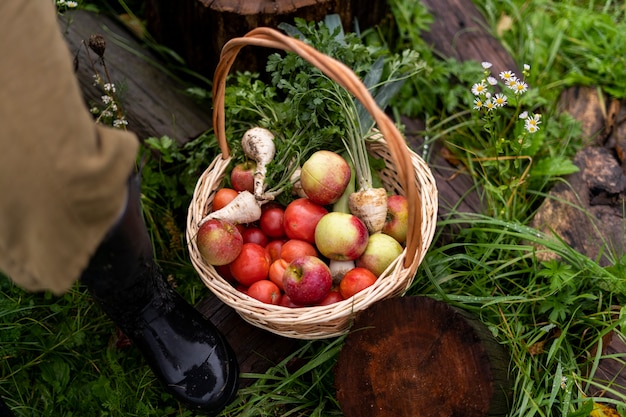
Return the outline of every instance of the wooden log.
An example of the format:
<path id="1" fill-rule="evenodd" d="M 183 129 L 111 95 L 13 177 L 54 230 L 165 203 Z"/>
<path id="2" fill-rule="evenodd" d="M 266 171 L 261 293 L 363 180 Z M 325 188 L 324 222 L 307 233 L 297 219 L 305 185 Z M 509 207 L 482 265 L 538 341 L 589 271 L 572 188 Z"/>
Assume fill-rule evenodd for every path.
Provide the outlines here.
<path id="1" fill-rule="evenodd" d="M 511 385 L 507 371 L 509 364 L 508 355 L 479 320 L 469 313 L 428 297 L 405 297 L 382 301 L 357 315 L 340 354 L 335 370 L 337 398 L 345 417 L 417 417 L 450 416 L 478 417 L 506 415 L 509 409 Z"/>
<path id="2" fill-rule="evenodd" d="M 100 34 L 104 37 L 106 44 L 104 59 L 109 74 L 119 93 L 128 124 L 128 129 L 136 134 L 142 140 L 151 136 L 159 137 L 166 135 L 175 140 L 181 145 L 198 136 L 210 127 L 210 108 L 200 106 L 182 91 L 184 86 L 165 69 L 164 63 L 147 50 L 125 27 L 110 17 L 82 11 L 72 11 L 64 14 L 60 19 L 60 26 L 71 51 L 76 57 L 76 73 L 86 102 L 89 107 L 94 103 L 102 105 L 101 98 L 103 94 L 100 88 L 94 85 L 95 70 L 104 77 L 104 69 L 96 54 L 90 50 L 90 58 L 83 42 L 87 42 L 92 34 Z"/>
<path id="3" fill-rule="evenodd" d="M 626 235 L 623 228 L 624 216 L 623 208 L 626 203 L 626 161 L 620 157 L 619 148 L 626 133 L 626 125 L 619 122 L 626 119 L 626 106 L 609 105 L 614 109 L 610 111 L 602 103 L 611 103 L 610 99 L 598 97 L 596 88 L 575 88 L 565 91 L 559 103 L 560 108 L 582 122 L 586 146 L 578 152 L 573 163 L 579 167 L 580 171 L 566 177 L 567 183 L 558 183 L 552 188 L 531 222 L 532 226 L 549 234 L 554 233 L 575 249 L 593 259 L 597 259 L 602 266 L 611 264 L 611 257 L 618 260 L 626 251 Z M 538 253 L 541 260 L 554 259 L 555 255 L 543 251 Z"/>
<path id="4" fill-rule="evenodd" d="M 366 7 L 360 0 L 265 0 L 257 1 L 233 0 L 181 0 L 174 2 L 167 0 L 146 0 L 145 5 L 147 27 L 152 36 L 160 42 L 178 52 L 187 62 L 190 68 L 211 78 L 224 44 L 231 38 L 242 36 L 255 27 L 264 26 L 276 28 L 282 22 L 294 24 L 294 18 L 301 18 L 311 22 L 322 21 L 327 14 L 338 14 L 341 18 L 345 31 L 352 31 L 355 27 L 352 21 L 357 20 L 360 28 L 371 27 L 379 21 L 388 9 L 385 0 L 369 0 Z M 266 58 L 273 51 L 256 48 L 244 48 L 233 66 L 233 70 L 261 71 L 265 66 Z"/>
<path id="5" fill-rule="evenodd" d="M 422 34 L 423 39 L 437 52 L 443 57 L 451 57 L 461 61 L 473 60 L 479 62 L 487 61 L 493 64 L 492 73 L 498 74 L 502 71 L 510 70 L 520 75 L 519 67 L 506 50 L 495 37 L 485 30 L 487 26 L 485 19 L 474 5 L 471 0 L 421 0 L 435 19 L 429 31 Z"/>

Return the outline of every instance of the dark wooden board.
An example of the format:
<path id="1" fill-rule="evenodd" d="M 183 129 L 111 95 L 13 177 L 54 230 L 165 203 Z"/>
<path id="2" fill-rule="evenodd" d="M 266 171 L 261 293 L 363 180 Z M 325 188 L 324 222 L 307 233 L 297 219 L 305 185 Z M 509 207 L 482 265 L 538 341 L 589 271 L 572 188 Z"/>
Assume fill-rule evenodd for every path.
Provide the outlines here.
<path id="1" fill-rule="evenodd" d="M 66 12 L 59 22 L 71 51 L 77 58 L 77 75 L 87 106 L 92 107 L 92 103 L 101 104 L 102 91 L 94 85 L 94 70 L 83 43 L 87 41 L 92 34 L 101 34 L 106 40 L 105 62 L 112 81 L 119 92 L 128 123 L 128 130 L 136 133 L 140 140 L 153 136 L 160 137 L 166 135 L 182 144 L 198 136 L 211 126 L 210 109 L 196 104 L 184 91 L 184 85 L 167 71 L 163 62 L 153 54 L 123 26 L 110 17 L 82 11 Z M 104 71 L 102 65 L 96 62 L 96 70 L 104 76 Z M 96 61 L 96 54 L 91 50 L 91 59 Z"/>

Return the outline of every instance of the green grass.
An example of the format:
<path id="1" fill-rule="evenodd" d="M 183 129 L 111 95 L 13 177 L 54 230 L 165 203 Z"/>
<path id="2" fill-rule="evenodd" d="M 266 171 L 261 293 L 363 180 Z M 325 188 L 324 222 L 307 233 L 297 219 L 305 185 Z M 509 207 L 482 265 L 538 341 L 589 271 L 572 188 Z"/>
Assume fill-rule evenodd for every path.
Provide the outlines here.
<path id="1" fill-rule="evenodd" d="M 487 121 L 472 111 L 470 88 L 482 75 L 480 64 L 437 59 L 419 37 L 419 31 L 427 28 L 432 19 L 416 1 L 392 0 L 396 23 L 365 34 L 365 41 L 373 45 L 386 44 L 392 49 L 412 48 L 420 52 L 430 71 L 411 80 L 400 93 L 392 108 L 395 114 L 425 119 L 427 145 L 435 140 L 444 141 L 465 162 L 487 209 L 483 214 L 458 213 L 452 207 L 449 218 L 439 221 L 438 234 L 453 226 L 461 228 L 453 240 L 432 247 L 418 271 L 408 295 L 427 295 L 475 313 L 511 355 L 511 375 L 515 386 L 510 417 L 589 415 L 594 402 L 612 402 L 584 396 L 600 358 L 591 349 L 611 330 L 623 337 L 626 324 L 626 258 L 605 248 L 614 265 L 604 267 L 560 241 L 527 226 L 552 185 L 571 170 L 571 157 L 588 138 L 581 137 L 580 125 L 566 115 L 559 114 L 556 103 L 562 90 L 570 85 L 593 85 L 620 99 L 626 90 L 624 2 L 518 0 L 477 2 L 491 29 L 521 67 L 525 63 L 531 64 L 530 86 L 524 106 L 543 115 L 540 133 L 521 148 L 515 148 L 516 135 L 491 136 L 483 134 Z M 106 318 L 79 284 L 62 297 L 24 292 L 2 277 L 0 283 L 0 393 L 18 416 L 193 416 L 162 390 L 136 350 L 121 347 L 113 324 Z M 163 152 L 164 160 L 149 159 L 144 172 L 144 206 L 158 258 L 189 302 L 196 302 L 206 293 L 187 257 L 183 235 L 186 208 L 199 171 L 215 154 L 210 133 L 180 149 L 167 138 L 152 138 L 149 147 Z M 237 399 L 224 411 L 223 416 L 341 416 L 334 393 L 332 370 L 344 338 L 326 340 L 300 343 L 302 348 L 263 375 L 245 375 L 256 379 L 256 384 L 241 390 Z M 514 115 L 504 113 L 497 131 L 501 133 Z M 525 182 L 518 181 L 525 171 L 529 156 L 533 161 Z M 558 255 L 557 260 L 541 261 L 539 256 L 548 252 Z M 303 367 L 290 366 L 295 357 Z M 417 151 L 428 156 L 426 148 Z"/>

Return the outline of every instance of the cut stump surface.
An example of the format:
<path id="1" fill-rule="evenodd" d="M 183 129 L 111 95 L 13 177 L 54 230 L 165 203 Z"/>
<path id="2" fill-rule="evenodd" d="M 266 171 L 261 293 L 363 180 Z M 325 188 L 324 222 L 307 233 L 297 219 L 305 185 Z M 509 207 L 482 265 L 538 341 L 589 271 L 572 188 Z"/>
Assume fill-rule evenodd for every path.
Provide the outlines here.
<path id="1" fill-rule="evenodd" d="M 340 354 L 335 370 L 337 397 L 345 417 L 387 417 L 454 416 L 477 417 L 504 415 L 508 412 L 508 394 L 510 387 L 507 372 L 509 361 L 506 353 L 483 324 L 476 318 L 464 311 L 427 297 L 404 297 L 382 301 L 357 315 L 351 331 Z"/>

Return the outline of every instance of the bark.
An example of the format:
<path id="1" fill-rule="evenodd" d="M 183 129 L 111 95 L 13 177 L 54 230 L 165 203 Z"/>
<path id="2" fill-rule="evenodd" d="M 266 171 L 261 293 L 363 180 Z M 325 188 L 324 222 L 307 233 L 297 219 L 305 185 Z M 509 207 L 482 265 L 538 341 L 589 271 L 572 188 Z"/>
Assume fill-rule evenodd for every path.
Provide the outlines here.
<path id="1" fill-rule="evenodd" d="M 386 2 L 382 0 L 368 0 L 366 7 L 361 0 L 264 0 L 260 1 L 232 0 L 146 0 L 147 25 L 151 34 L 161 43 L 177 51 L 187 62 L 190 68 L 206 76 L 211 78 L 223 45 L 231 38 L 242 36 L 252 29 L 259 26 L 276 27 L 283 22 L 293 24 L 296 17 L 314 22 L 323 20 L 327 14 L 339 14 L 347 32 L 355 29 L 354 20 L 356 19 L 360 28 L 370 27 L 379 21 L 387 10 Z M 264 67 L 267 56 L 271 51 L 246 48 L 240 54 L 233 67 L 234 70 L 261 71 Z"/>

